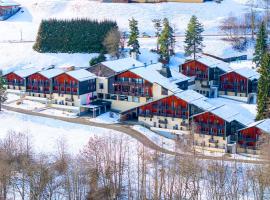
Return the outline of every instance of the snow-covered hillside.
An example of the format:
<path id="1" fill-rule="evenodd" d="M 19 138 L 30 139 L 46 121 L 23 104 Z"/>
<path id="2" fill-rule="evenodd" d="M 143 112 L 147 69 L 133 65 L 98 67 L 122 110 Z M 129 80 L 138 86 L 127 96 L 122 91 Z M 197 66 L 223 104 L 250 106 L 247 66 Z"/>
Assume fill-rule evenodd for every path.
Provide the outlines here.
<path id="1" fill-rule="evenodd" d="M 0 21 L 0 69 L 8 71 L 25 67 L 36 67 L 41 68 L 53 65 L 58 66 L 67 65 L 71 65 L 79 67 L 87 67 L 91 58 L 96 55 L 90 54 L 40 54 L 32 50 L 33 43 L 9 43 L 9 41 L 17 41 L 22 40 L 27 41 L 31 41 L 35 40 L 39 24 L 42 19 L 55 18 L 76 18 L 85 17 L 93 19 L 115 19 L 122 30 L 128 30 L 128 19 L 133 17 L 139 21 L 140 32 L 147 32 L 153 35 L 152 19 L 167 17 L 176 28 L 178 34 L 183 34 L 191 15 L 197 15 L 200 21 L 204 24 L 205 30 L 205 34 L 218 34 L 218 26 L 220 21 L 231 13 L 234 15 L 240 15 L 247 11 L 248 7 L 245 1 L 237 0 L 225 0 L 220 4 L 213 2 L 208 2 L 199 4 L 189 3 L 171 3 L 149 4 L 134 4 L 102 3 L 94 1 L 84 0 L 17 0 L 22 6 L 22 11 L 17 14 L 6 21 Z M 222 41 L 220 37 L 205 37 L 205 46 L 204 51 L 218 56 L 228 57 L 239 53 L 235 52 L 231 47 L 229 43 Z M 157 59 L 156 55 L 150 54 L 149 49 L 156 47 L 156 39 L 150 38 L 145 38 L 140 40 L 142 50 L 141 61 L 148 63 Z M 176 46 L 177 57 L 172 59 L 172 65 L 177 65 L 184 59 L 183 52 L 183 38 L 179 37 Z M 248 51 L 240 54 L 245 54 L 252 55 L 252 49 Z"/>
<path id="2" fill-rule="evenodd" d="M 216 33 L 217 31 L 218 22 L 231 13 L 237 16 L 247 11 L 248 7 L 244 5 L 242 1 L 238 2 L 237 0 L 225 0 L 220 4 L 213 2 L 208 2 L 199 4 L 189 3 L 171 3 L 149 4 L 119 4 L 101 3 L 96 1 L 82 0 L 17 0 L 23 7 L 22 11 L 7 21 L 3 22 L 0 22 L 0 35 L 1 40 L 12 40 L 21 38 L 21 31 L 23 39 L 27 40 L 31 40 L 35 39 L 38 27 L 41 20 L 45 18 L 76 18 L 107 19 L 116 20 L 119 26 L 122 30 L 128 30 L 128 19 L 133 17 L 139 21 L 139 27 L 141 32 L 145 32 L 153 33 L 152 23 L 152 19 L 167 17 L 175 25 L 178 33 L 183 33 L 188 21 L 192 15 L 196 15 L 205 26 L 206 33 Z"/>

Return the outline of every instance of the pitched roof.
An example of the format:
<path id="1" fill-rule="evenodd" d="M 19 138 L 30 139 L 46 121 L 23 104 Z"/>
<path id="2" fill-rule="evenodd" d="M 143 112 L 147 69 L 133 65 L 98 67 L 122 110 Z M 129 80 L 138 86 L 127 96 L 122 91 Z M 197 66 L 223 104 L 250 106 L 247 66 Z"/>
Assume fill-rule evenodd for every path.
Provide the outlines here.
<path id="1" fill-rule="evenodd" d="M 260 75 L 259 73 L 252 69 L 248 68 L 242 68 L 234 70 L 234 72 L 246 78 L 251 80 L 258 79 L 259 79 Z"/>
<path id="2" fill-rule="evenodd" d="M 190 80 L 190 77 L 186 76 L 175 69 L 170 68 L 171 73 L 172 77 L 168 78 L 170 82 L 175 83 L 177 83 Z M 154 69 L 158 71 L 162 70 L 162 68 L 163 64 L 159 62 L 158 63 L 152 64 L 145 66 L 148 68 Z"/>
<path id="3" fill-rule="evenodd" d="M 125 58 L 116 60 L 102 62 L 101 64 L 107 67 L 116 72 L 120 72 L 125 71 L 131 69 L 135 67 L 140 67 L 144 66 L 144 64 L 130 57 L 127 57 L 129 58 Z"/>
<path id="4" fill-rule="evenodd" d="M 215 108 L 215 106 L 209 103 L 204 99 L 200 98 L 202 99 L 198 99 L 191 102 L 191 103 L 201 109 L 208 111 L 209 110 L 213 110 L 211 109 Z"/>
<path id="5" fill-rule="evenodd" d="M 65 70 L 55 68 L 53 69 L 45 70 L 38 73 L 45 77 L 49 79 L 57 76 L 65 72 L 63 71 Z"/>
<path id="6" fill-rule="evenodd" d="M 210 68 L 218 68 L 225 72 L 227 72 L 232 71 L 232 70 L 229 65 L 229 64 L 225 62 L 215 58 L 209 56 L 203 55 L 199 55 L 201 56 L 197 59 L 196 60 L 201 63 L 209 67 Z"/>
<path id="7" fill-rule="evenodd" d="M 206 97 L 193 90 L 186 90 L 175 94 L 175 96 L 181 99 L 182 99 L 188 103 L 190 103 L 194 101 L 199 99 L 203 100 L 207 99 Z"/>
<path id="8" fill-rule="evenodd" d="M 24 69 L 15 71 L 12 73 L 14 73 L 20 77 L 23 78 L 25 78 L 29 76 L 38 72 L 39 72 L 39 70 L 35 68 L 27 68 L 29 69 Z"/>
<path id="9" fill-rule="evenodd" d="M 222 105 L 224 106 L 218 107 L 216 108 L 210 111 L 210 112 L 219 117 L 225 120 L 226 121 L 230 122 L 234 120 L 236 115 L 240 114 L 239 113 L 238 111 L 232 109 L 228 106 L 226 105 Z"/>
<path id="10" fill-rule="evenodd" d="M 136 67 L 138 68 L 130 69 L 129 71 L 138 75 L 139 76 L 152 83 L 156 83 L 169 90 L 174 93 L 176 93 L 181 91 L 183 90 L 179 89 L 177 85 L 171 82 L 170 81 L 169 79 L 160 74 L 157 70 L 150 67 Z"/>
<path id="11" fill-rule="evenodd" d="M 96 78 L 96 75 L 95 75 L 84 69 L 78 69 L 80 70 L 69 71 L 65 73 L 79 81 L 83 81 L 91 79 Z"/>
<path id="12" fill-rule="evenodd" d="M 263 119 L 265 120 L 261 120 L 250 124 L 247 128 L 254 127 L 256 127 L 262 130 L 262 131 L 270 134 L 270 119 Z"/>

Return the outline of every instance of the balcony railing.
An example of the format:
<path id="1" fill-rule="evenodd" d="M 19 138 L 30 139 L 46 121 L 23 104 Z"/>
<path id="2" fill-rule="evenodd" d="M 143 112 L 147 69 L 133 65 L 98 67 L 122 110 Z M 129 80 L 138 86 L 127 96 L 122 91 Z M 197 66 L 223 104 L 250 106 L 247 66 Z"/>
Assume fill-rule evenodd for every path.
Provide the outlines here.
<path id="1" fill-rule="evenodd" d="M 225 134 L 213 131 L 198 129 L 195 131 L 200 134 L 209 135 L 223 137 L 224 135 Z"/>
<path id="2" fill-rule="evenodd" d="M 146 97 L 150 97 L 150 94 L 135 92 L 128 91 L 130 92 L 128 92 L 115 90 L 114 89 L 113 94 L 123 95 L 130 96 Z"/>
<path id="3" fill-rule="evenodd" d="M 24 82 L 18 82 L 8 81 L 7 80 L 6 85 L 19 86 L 24 86 Z"/>
<path id="4" fill-rule="evenodd" d="M 252 142 L 256 142 L 259 140 L 255 138 L 251 138 L 241 137 L 242 136 L 238 137 L 238 141 Z"/>
<path id="5" fill-rule="evenodd" d="M 195 123 L 196 126 L 204 128 L 209 128 L 209 129 L 211 128 L 215 128 L 221 130 L 225 129 L 225 126 L 223 125 L 218 124 L 214 123 Z"/>
<path id="6" fill-rule="evenodd" d="M 147 113 L 141 112 L 140 111 L 139 116 L 147 117 L 151 117 L 150 118 L 154 116 L 154 115 L 157 116 L 169 117 L 176 118 L 187 119 L 187 116 L 186 115 L 176 114 L 160 113 L 155 113 L 157 112 L 151 113 Z"/>

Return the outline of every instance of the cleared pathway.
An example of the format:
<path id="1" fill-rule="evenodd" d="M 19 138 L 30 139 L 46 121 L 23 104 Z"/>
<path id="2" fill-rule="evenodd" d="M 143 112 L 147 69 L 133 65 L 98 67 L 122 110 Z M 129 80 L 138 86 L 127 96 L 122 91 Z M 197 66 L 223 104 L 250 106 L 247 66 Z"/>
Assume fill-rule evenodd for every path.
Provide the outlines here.
<path id="1" fill-rule="evenodd" d="M 2 105 L 2 108 L 11 111 L 29 115 L 49 118 L 63 121 L 73 123 L 91 126 L 109 129 L 118 131 L 126 134 L 134 138 L 144 145 L 145 146 L 149 148 L 166 154 L 182 156 L 194 156 L 194 154 L 186 154 L 175 152 L 162 148 L 156 144 L 144 135 L 141 133 L 135 130 L 130 126 L 124 123 L 112 124 L 104 124 L 93 122 L 90 121 L 82 118 L 69 118 L 49 115 L 41 113 L 31 111 L 18 108 L 16 108 L 6 105 Z M 262 161 L 244 159 L 234 159 L 226 156 L 220 157 L 210 156 L 199 154 L 195 154 L 195 155 L 198 159 L 211 160 L 220 160 L 234 162 L 260 164 L 265 163 Z"/>

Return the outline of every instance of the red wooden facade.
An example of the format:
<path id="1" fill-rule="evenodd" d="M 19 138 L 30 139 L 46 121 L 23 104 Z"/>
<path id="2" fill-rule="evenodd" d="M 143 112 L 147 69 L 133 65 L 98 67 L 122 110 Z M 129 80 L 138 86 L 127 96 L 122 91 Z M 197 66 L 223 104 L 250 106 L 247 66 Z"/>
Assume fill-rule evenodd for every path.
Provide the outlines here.
<path id="1" fill-rule="evenodd" d="M 154 115 L 157 116 L 161 116 L 178 118 L 187 119 L 189 118 L 189 114 L 188 103 L 183 100 L 178 98 L 174 96 L 170 96 L 159 100 L 140 107 L 139 110 L 139 114 L 140 116 L 151 117 Z"/>
<path id="2" fill-rule="evenodd" d="M 235 72 L 230 72 L 220 76 L 220 91 L 229 91 L 241 93 L 247 93 L 248 91 L 248 80 L 247 78 L 242 76 Z"/>
<path id="3" fill-rule="evenodd" d="M 115 76 L 115 79 L 113 83 L 113 91 L 110 91 L 111 93 L 116 94 L 131 96 L 146 97 L 151 97 L 153 96 L 152 83 L 151 83 L 139 76 L 129 71 L 125 71 L 127 72 L 124 72 Z"/>
<path id="4" fill-rule="evenodd" d="M 238 143 L 241 147 L 246 148 L 251 148 L 255 149 L 256 147 L 256 145 L 259 139 L 259 137 L 262 133 L 260 129 L 254 126 L 255 127 L 250 127 L 239 131 L 238 138 Z"/>
<path id="5" fill-rule="evenodd" d="M 215 115 L 210 112 L 206 112 L 195 116 L 193 119 L 196 131 L 196 133 L 209 135 L 218 136 L 225 136 L 226 122 L 221 118 Z"/>
<path id="6" fill-rule="evenodd" d="M 23 86 L 24 84 L 24 78 L 23 78 L 12 72 L 10 73 L 5 75 L 4 78 L 6 82 L 7 85 L 12 86 Z"/>
<path id="7" fill-rule="evenodd" d="M 67 94 L 65 93 L 72 94 L 77 94 L 79 85 L 78 86 L 79 81 L 72 77 L 67 74 L 61 74 L 53 78 L 53 92 L 58 93 L 62 93 Z"/>
<path id="8" fill-rule="evenodd" d="M 209 69 L 206 65 L 199 62 L 195 60 L 187 62 L 182 65 L 182 69 L 180 71 L 185 75 L 190 77 L 191 76 L 196 76 L 196 79 L 199 80 L 208 80 L 209 73 Z"/>
<path id="9" fill-rule="evenodd" d="M 47 78 L 43 76 L 39 73 L 37 73 L 30 75 L 26 80 L 26 91 L 32 92 L 45 93 L 49 93 L 50 91 L 50 80 Z"/>

